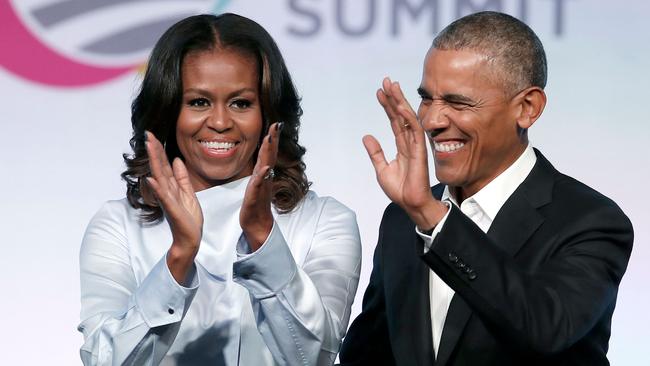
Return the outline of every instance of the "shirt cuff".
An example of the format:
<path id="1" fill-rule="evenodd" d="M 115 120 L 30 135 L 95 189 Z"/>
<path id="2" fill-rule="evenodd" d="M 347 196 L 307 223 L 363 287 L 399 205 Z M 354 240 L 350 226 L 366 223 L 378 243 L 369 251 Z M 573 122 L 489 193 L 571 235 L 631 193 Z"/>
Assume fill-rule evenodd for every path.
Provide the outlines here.
<path id="1" fill-rule="evenodd" d="M 446 221 L 450 211 L 451 211 L 451 207 L 452 203 L 447 199 L 442 201 L 449 209 L 445 215 L 438 223 L 435 227 L 430 235 L 428 235 L 422 232 L 415 225 L 415 230 L 416 232 L 424 242 L 424 253 L 426 253 L 430 250 L 434 240 L 437 235 L 442 229 Z"/>
<path id="2" fill-rule="evenodd" d="M 273 296 L 282 290 L 291 280 L 295 276 L 297 269 L 295 261 L 287 244 L 275 220 L 272 229 L 267 239 L 258 250 L 250 254 L 240 254 L 249 246 L 243 234 L 241 235 L 237 245 L 238 256 L 238 260 L 233 263 L 233 280 L 243 286 L 256 298 L 264 298 Z"/>
<path id="3" fill-rule="evenodd" d="M 181 321 L 195 294 L 199 285 L 199 280 L 194 265 L 191 274 L 188 278 L 189 287 L 185 287 L 177 283 L 168 268 L 165 255 L 161 259 L 152 269 L 139 287 L 135 294 L 135 301 L 136 305 L 143 317 L 146 324 L 151 328 L 174 323 Z"/>

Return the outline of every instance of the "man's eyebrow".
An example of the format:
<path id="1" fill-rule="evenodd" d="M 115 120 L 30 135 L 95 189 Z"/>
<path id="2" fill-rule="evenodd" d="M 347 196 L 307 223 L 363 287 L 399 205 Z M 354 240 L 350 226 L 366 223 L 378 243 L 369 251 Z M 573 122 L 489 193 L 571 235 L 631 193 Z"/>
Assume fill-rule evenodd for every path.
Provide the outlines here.
<path id="1" fill-rule="evenodd" d="M 442 95 L 442 99 L 448 102 L 457 103 L 459 103 L 471 105 L 475 105 L 476 103 L 474 100 L 466 96 L 460 94 L 448 93 L 449 94 L 444 94 Z"/>
<path id="2" fill-rule="evenodd" d="M 422 98 L 430 98 L 432 97 L 431 94 L 422 87 L 418 87 L 417 91 L 419 96 Z"/>

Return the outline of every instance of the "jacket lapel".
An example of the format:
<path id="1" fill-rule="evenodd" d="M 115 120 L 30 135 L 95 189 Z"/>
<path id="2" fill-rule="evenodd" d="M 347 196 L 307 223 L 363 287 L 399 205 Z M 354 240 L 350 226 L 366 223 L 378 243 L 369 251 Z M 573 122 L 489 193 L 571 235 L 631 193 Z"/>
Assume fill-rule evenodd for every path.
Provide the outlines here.
<path id="1" fill-rule="evenodd" d="M 410 344 L 414 353 L 414 357 L 418 365 L 423 366 L 428 366 L 434 363 L 433 343 L 431 329 L 430 297 L 429 290 L 429 267 L 419 259 L 424 250 L 421 239 L 413 232 L 414 239 L 417 244 L 413 246 L 415 254 L 408 256 L 409 260 L 413 260 L 410 284 L 412 285 L 416 284 L 415 294 L 404 299 L 408 303 L 402 308 L 409 312 L 401 315 L 400 319 L 408 319 L 409 325 L 406 329 L 409 329 Z M 432 193 L 437 199 L 441 198 L 444 187 L 443 185 L 438 185 L 432 188 Z"/>
<path id="2" fill-rule="evenodd" d="M 416 256 L 412 257 L 417 259 L 419 263 L 416 271 L 414 271 L 417 277 L 413 283 L 417 283 L 419 287 L 416 290 L 416 295 L 412 298 L 413 303 L 405 307 L 405 309 L 411 309 L 414 311 L 409 314 L 403 314 L 403 319 L 412 319 L 412 323 L 410 335 L 417 365 L 425 366 L 432 365 L 434 360 L 432 334 L 432 330 L 429 295 L 429 268 Z"/>
<path id="3" fill-rule="evenodd" d="M 509 198 L 498 213 L 488 231 L 488 237 L 509 255 L 514 257 L 544 220 L 543 216 L 538 212 L 538 208 L 550 202 L 552 198 L 552 193 L 555 169 L 536 149 L 537 161 L 531 173 Z"/>
<path id="4" fill-rule="evenodd" d="M 543 222 L 545 218 L 536 210 L 551 201 L 555 169 L 536 148 L 537 161 L 530 174 L 505 203 L 493 221 L 486 235 L 511 256 L 515 256 L 520 249 Z M 440 346 L 436 360 L 435 365 L 440 366 L 446 365 L 457 344 L 472 313 L 471 309 L 460 296 L 454 295 L 452 299 L 444 325 Z"/>
<path id="5" fill-rule="evenodd" d="M 461 297 L 455 294 L 452 298 L 444 325 L 439 348 L 435 364 L 437 366 L 446 365 L 472 313 L 471 309 Z"/>

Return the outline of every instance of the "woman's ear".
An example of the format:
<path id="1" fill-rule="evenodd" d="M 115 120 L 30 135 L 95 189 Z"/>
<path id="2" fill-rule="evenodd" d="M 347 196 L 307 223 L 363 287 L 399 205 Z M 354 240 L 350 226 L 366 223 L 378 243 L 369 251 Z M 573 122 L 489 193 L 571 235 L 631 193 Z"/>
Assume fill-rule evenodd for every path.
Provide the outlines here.
<path id="1" fill-rule="evenodd" d="M 534 86 L 523 90 L 515 96 L 516 100 L 515 101 L 519 106 L 519 114 L 516 119 L 519 128 L 526 130 L 532 126 L 541 115 L 545 107 L 547 99 L 544 90 L 539 87 Z"/>

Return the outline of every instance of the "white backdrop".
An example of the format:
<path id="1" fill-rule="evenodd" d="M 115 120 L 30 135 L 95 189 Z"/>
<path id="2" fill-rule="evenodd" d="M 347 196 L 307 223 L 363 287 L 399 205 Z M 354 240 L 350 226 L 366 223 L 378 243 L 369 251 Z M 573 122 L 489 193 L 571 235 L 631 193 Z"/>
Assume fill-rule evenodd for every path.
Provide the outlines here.
<path id="1" fill-rule="evenodd" d="M 615 2 L 604 0 L 325 0 L 193 0 L 119 0 L 90 2 L 79 0 L 0 0 L 0 169 L 0 231 L 2 235 L 0 312 L 5 320 L 0 335 L 0 365 L 79 364 L 78 349 L 83 339 L 75 329 L 79 321 L 78 249 L 87 222 L 105 200 L 124 197 L 124 185 L 118 177 L 123 168 L 121 153 L 129 151 L 127 142 L 130 136 L 130 102 L 138 88 L 139 70 L 163 20 L 200 12 L 229 11 L 251 17 L 268 29 L 281 48 L 303 99 L 304 114 L 300 140 L 307 148 L 307 174 L 318 194 L 333 196 L 356 211 L 362 235 L 364 253 L 361 282 L 353 310 L 353 318 L 360 310 L 361 298 L 369 277 L 379 221 L 387 201 L 378 187 L 361 142 L 362 135 L 372 133 L 392 152 L 390 128 L 373 95 L 384 75 L 400 81 L 413 105 L 418 104 L 417 92 L 424 55 L 435 32 L 463 13 L 485 9 L 499 9 L 527 20 L 543 41 L 549 58 L 548 107 L 530 133 L 531 141 L 562 171 L 577 178 L 616 200 L 632 220 L 636 233 L 635 248 L 618 296 L 609 355 L 613 365 L 646 365 L 647 331 L 650 327 L 648 284 L 650 252 L 646 244 L 650 236 L 647 194 L 643 190 L 650 179 L 650 122 L 647 118 L 650 50 L 649 2 L 641 0 Z M 150 36 L 137 38 L 127 31 L 141 31 Z"/>

